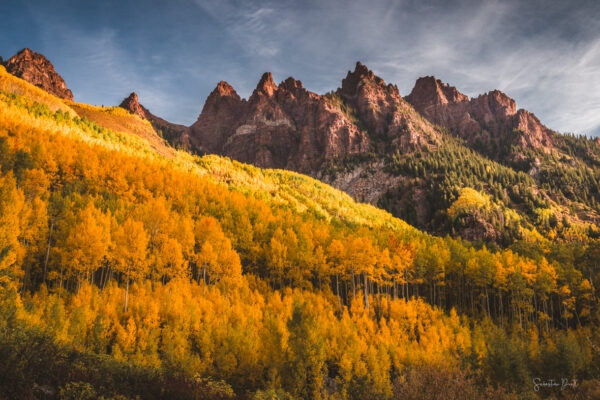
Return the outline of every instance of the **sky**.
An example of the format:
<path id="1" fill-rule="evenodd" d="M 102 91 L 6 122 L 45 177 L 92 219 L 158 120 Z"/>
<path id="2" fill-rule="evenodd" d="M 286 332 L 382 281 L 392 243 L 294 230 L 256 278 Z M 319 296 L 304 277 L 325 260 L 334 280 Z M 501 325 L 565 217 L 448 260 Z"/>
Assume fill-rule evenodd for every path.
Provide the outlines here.
<path id="1" fill-rule="evenodd" d="M 534 112 L 549 128 L 562 132 L 600 136 L 600 0 L 457 1 L 377 0 L 359 1 L 337 0 L 132 0 L 76 0 L 0 0 L 0 56 L 7 59 L 25 46 L 44 54 L 63 77 L 79 102 L 100 105 L 117 105 L 132 91 L 138 92 L 141 102 L 154 113 L 172 122 L 190 125 L 196 120 L 208 95 L 222 79 L 230 83 L 242 97 L 249 97 L 264 71 L 272 72 L 276 83 L 290 76 L 302 81 L 307 89 L 321 94 L 340 87 L 342 78 L 360 61 L 389 83 L 397 84 L 402 95 L 408 95 L 418 77 L 433 75 L 471 97 L 497 88 L 515 99 L 518 107 Z"/>

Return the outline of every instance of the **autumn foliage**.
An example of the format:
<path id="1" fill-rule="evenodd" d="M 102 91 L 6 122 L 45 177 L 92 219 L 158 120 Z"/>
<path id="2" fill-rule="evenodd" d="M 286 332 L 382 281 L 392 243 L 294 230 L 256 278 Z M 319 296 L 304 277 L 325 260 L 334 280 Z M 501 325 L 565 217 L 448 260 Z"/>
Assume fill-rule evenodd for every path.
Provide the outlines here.
<path id="1" fill-rule="evenodd" d="M 116 114 L 120 120 L 107 127 L 75 114 L 85 106 L 52 108 L 9 90 L 1 89 L 0 106 L 0 351 L 7 361 L 0 376 L 35 380 L 35 385 L 10 385 L 8 378 L 0 378 L 0 394 L 30 399 L 45 387 L 54 388 L 50 396 L 66 398 L 136 398 L 228 398 L 371 399 L 418 398 L 428 391 L 414 389 L 424 379 L 439 388 L 452 381 L 451 391 L 498 398 L 518 393 L 553 395 L 533 392 L 532 377 L 554 375 L 580 379 L 584 393 L 594 393 L 594 367 L 598 362 L 598 299 L 595 287 L 600 277 L 600 245 L 591 239 L 573 245 L 523 242 L 510 249 L 491 249 L 463 241 L 427 235 L 370 206 L 356 204 L 346 196 L 311 179 L 283 171 L 263 171 L 212 156 L 200 158 L 173 151 L 155 151 L 156 144 L 130 132 L 114 131 L 127 116 L 108 110 L 101 118 Z M 56 368 L 53 374 L 40 374 L 35 364 L 14 354 L 35 354 L 37 346 L 19 347 L 19 341 L 38 343 Z M 473 190 L 466 190 L 450 211 L 456 218 L 468 207 L 489 208 L 494 205 Z M 160 390 L 146 393 L 135 381 L 160 386 Z M 77 374 L 63 361 L 67 356 L 79 361 Z M 104 376 L 121 374 L 123 381 L 103 384 Z"/>

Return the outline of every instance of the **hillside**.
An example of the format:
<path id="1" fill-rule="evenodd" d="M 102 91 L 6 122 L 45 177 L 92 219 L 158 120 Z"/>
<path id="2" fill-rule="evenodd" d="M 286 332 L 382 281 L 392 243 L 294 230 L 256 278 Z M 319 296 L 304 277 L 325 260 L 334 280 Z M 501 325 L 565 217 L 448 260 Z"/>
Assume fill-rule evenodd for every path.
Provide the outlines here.
<path id="1" fill-rule="evenodd" d="M 262 169 L 214 155 L 200 157 L 168 146 L 149 121 L 121 109 L 90 106 L 56 98 L 0 69 L 0 358 L 0 396 L 8 398 L 82 398 L 343 399 L 437 398 L 433 386 L 456 398 L 510 398 L 552 395 L 550 390 L 534 391 L 531 378 L 562 376 L 580 383 L 567 394 L 595 398 L 599 384 L 594 375 L 599 356 L 593 345 L 600 342 L 597 293 L 599 245 L 592 237 L 572 245 L 546 239 L 520 242 L 517 249 L 495 249 L 457 239 L 432 236 L 371 205 L 358 203 L 346 194 L 308 176 L 284 170 Z M 470 150 L 442 135 L 405 103 L 393 86 L 385 86 L 385 95 L 404 106 L 394 110 L 420 133 L 415 136 L 402 129 L 386 132 L 425 164 L 430 159 L 424 149 L 461 153 Z M 447 212 L 453 218 L 465 212 L 510 215 L 495 198 L 465 187 Z M 492 165 L 488 172 L 526 187 L 529 178 L 473 153 L 473 170 Z M 370 85 L 357 85 L 353 74 L 339 92 L 314 104 L 324 108 L 356 90 L 379 91 L 383 84 L 367 73 Z M 374 112 L 373 120 L 363 117 L 370 130 L 377 127 L 376 111 L 357 102 L 355 114 Z M 256 98 L 260 104 L 273 88 L 267 75 Z M 411 169 L 411 164 L 403 165 L 402 152 L 391 160 L 391 167 Z"/>
<path id="2" fill-rule="evenodd" d="M 306 91 L 300 81 L 290 78 L 276 86 L 270 73 L 265 73 L 249 99 L 241 99 L 229 84 L 221 81 L 208 98 L 196 123 L 189 127 L 171 123 L 153 114 L 140 103 L 134 92 L 119 106 L 149 122 L 153 129 L 138 122 L 124 127 L 125 119 L 108 128 L 140 134 L 152 143 L 155 150 L 166 151 L 162 141 L 197 154 L 218 154 L 263 168 L 283 168 L 307 174 L 346 192 L 355 199 L 381 207 L 421 229 L 440 236 L 447 234 L 469 240 L 480 240 L 488 245 L 506 247 L 522 241 L 531 243 L 548 240 L 577 241 L 598 235 L 598 220 L 600 145 L 596 140 L 554 133 L 526 110 L 517 110 L 514 100 L 497 90 L 472 99 L 434 77 L 419 78 L 410 94 L 403 98 L 394 85 L 386 83 L 360 62 L 349 72 L 337 91 L 322 95 Z M 53 92 L 62 90 L 64 82 L 46 58 L 26 48 L 6 62 L 15 71 L 34 71 L 23 77 L 36 85 L 47 75 L 55 78 L 39 86 Z M 118 108 L 79 107 L 78 114 L 99 125 L 114 124 L 116 119 L 106 119 L 106 113 L 118 113 Z M 467 202 L 465 188 L 477 191 L 477 196 L 489 197 L 491 206 L 482 211 Z M 458 213 L 457 204 L 464 205 Z"/>
<path id="3" fill-rule="evenodd" d="M 168 130 L 170 142 L 201 154 L 219 154 L 264 168 L 283 168 L 307 174 L 346 192 L 355 199 L 382 207 L 419 228 L 437 235 L 449 234 L 469 240 L 480 240 L 489 245 L 510 246 L 520 241 L 559 240 L 565 241 L 580 240 L 597 235 L 598 215 L 600 145 L 595 140 L 556 133 L 546 127 L 532 114 L 525 110 L 517 110 L 514 100 L 498 90 L 472 99 L 433 77 L 420 78 L 409 96 L 403 98 L 394 85 L 386 83 L 360 62 L 349 72 L 337 91 L 322 95 L 306 91 L 300 81 L 290 78 L 276 86 L 270 73 L 265 74 L 248 100 L 240 98 L 229 84 L 221 81 L 208 98 L 198 120 L 191 126 Z M 476 190 L 479 196 L 489 197 L 492 206 L 476 212 L 475 204 L 466 204 L 464 188 Z M 139 115 L 140 107 L 124 104 L 125 108 Z M 146 110 L 150 122 L 157 119 Z"/>
<path id="4" fill-rule="evenodd" d="M 600 145 L 592 139 L 559 134 L 548 129 L 532 114 L 524 110 L 516 110 L 515 101 L 497 90 L 470 100 L 456 89 L 432 77 L 420 78 L 410 95 L 403 98 L 394 85 L 387 84 L 364 65 L 357 63 L 355 70 L 348 74 L 337 91 L 322 95 L 306 91 L 300 81 L 290 78 L 276 86 L 270 73 L 265 74 L 248 100 L 241 99 L 229 84 L 221 81 L 208 98 L 198 120 L 189 128 L 171 124 L 153 115 L 138 102 L 125 100 L 122 107 L 151 121 L 157 129 L 165 130 L 169 143 L 202 154 L 219 154 L 264 168 L 283 168 L 307 174 L 346 192 L 355 199 L 382 207 L 419 228 L 437 235 L 447 235 L 506 247 L 521 241 L 559 240 L 568 242 L 597 236 L 598 213 Z M 493 207 L 475 213 L 475 204 L 465 204 L 464 188 L 476 190 L 479 196 L 489 197 Z M 464 204 L 459 213 L 456 208 L 458 204 Z"/>

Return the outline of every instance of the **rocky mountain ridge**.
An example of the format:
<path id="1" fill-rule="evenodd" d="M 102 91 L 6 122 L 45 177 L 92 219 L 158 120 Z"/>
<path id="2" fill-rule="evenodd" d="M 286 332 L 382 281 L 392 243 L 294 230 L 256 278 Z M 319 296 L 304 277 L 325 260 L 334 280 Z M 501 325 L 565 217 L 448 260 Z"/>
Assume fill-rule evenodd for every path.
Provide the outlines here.
<path id="1" fill-rule="evenodd" d="M 24 48 L 5 62 L 0 59 L 0 63 L 3 64 L 8 72 L 33 84 L 54 95 L 67 100 L 73 100 L 73 93 L 68 89 L 64 80 L 55 70 L 53 65 L 46 57 L 27 48 Z"/>
<path id="2" fill-rule="evenodd" d="M 513 145 L 520 146 L 524 148 L 549 150 L 553 147 L 552 134 L 551 130 L 544 126 L 535 115 L 523 109 L 516 109 L 515 101 L 499 90 L 494 90 L 474 98 L 470 98 L 460 92 L 456 88 L 444 83 L 432 76 L 418 78 L 412 92 L 404 98 L 420 113 L 431 122 L 441 126 L 470 143 L 490 156 L 495 157 L 506 152 L 506 148 Z"/>
<path id="3" fill-rule="evenodd" d="M 473 98 L 431 76 L 419 78 L 410 94 L 403 98 L 396 85 L 387 83 L 358 61 L 353 71 L 349 71 L 337 90 L 322 95 L 306 90 L 301 82 L 291 77 L 276 85 L 271 73 L 264 73 L 248 100 L 241 98 L 232 86 L 221 80 L 207 98 L 196 122 L 189 127 L 171 123 L 153 114 L 141 104 L 134 91 L 119 106 L 150 122 L 157 133 L 173 145 L 201 154 L 217 154 L 265 168 L 283 168 L 307 174 L 346 192 L 356 199 L 377 205 L 422 229 L 439 234 L 447 234 L 506 245 L 532 234 L 536 229 L 569 231 L 573 226 L 583 229 L 599 221 L 598 206 L 600 202 L 600 142 L 557 134 L 546 127 L 530 112 L 517 108 L 514 100 L 497 89 Z M 472 188 L 491 204 L 485 209 L 464 208 L 450 215 L 451 206 L 454 211 L 470 202 L 461 195 L 463 188 Z M 35 76 L 24 74 L 24 79 L 36 80 Z"/>
<path id="4" fill-rule="evenodd" d="M 149 121 L 161 136 L 173 143 L 176 140 L 187 148 L 190 148 L 190 145 L 185 138 L 190 129 L 183 125 L 171 123 L 153 114 L 146 108 L 140 104 L 137 93 L 133 92 L 123 100 L 119 106 L 140 117 Z"/>
<path id="5" fill-rule="evenodd" d="M 207 99 L 204 107 L 197 121 L 191 126 L 190 141 L 204 152 L 222 154 L 237 160 L 268 168 L 283 168 L 306 172 L 313 170 L 321 165 L 325 160 L 369 151 L 369 137 L 355 125 L 343 111 L 321 96 L 305 89 L 301 82 L 290 77 L 278 85 L 274 83 L 271 73 L 265 73 L 248 100 L 241 99 L 232 87 L 225 82 L 220 82 Z"/>

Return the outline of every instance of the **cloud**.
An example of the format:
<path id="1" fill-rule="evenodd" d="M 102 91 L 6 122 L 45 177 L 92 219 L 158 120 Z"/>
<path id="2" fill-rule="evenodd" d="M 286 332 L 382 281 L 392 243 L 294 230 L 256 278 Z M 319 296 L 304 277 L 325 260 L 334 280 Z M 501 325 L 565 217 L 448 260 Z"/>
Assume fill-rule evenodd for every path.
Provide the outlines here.
<path id="1" fill-rule="evenodd" d="M 452 0 L 373 0 L 349 2 L 342 0 L 180 0 L 166 6 L 141 0 L 130 2 L 107 0 L 93 6 L 74 4 L 68 0 L 58 0 L 50 6 L 40 0 L 27 0 L 25 10 L 34 15 L 33 28 L 46 43 L 40 50 L 46 51 L 79 100 L 93 103 L 116 104 L 131 90 L 137 90 L 143 103 L 155 113 L 178 122 L 189 124 L 196 118 L 206 97 L 219 80 L 228 80 L 244 98 L 249 96 L 264 71 L 271 71 L 278 82 L 291 75 L 301 80 L 308 89 L 320 93 L 336 89 L 347 71 L 359 59 L 388 82 L 397 83 L 402 94 L 408 94 L 419 76 L 434 75 L 472 97 L 497 88 L 517 100 L 517 106 L 533 111 L 550 128 L 565 132 L 600 134 L 600 40 L 600 2 L 589 0 L 562 1 L 558 0 Z M 0 43 L 29 35 L 32 29 L 24 25 L 21 32 L 11 32 L 11 39 L 0 39 Z"/>
<path id="2" fill-rule="evenodd" d="M 58 71 L 64 77 L 76 100 L 84 103 L 110 106 L 119 104 L 132 91 L 137 92 L 145 106 L 159 114 L 174 116 L 184 108 L 179 104 L 180 98 L 177 91 L 182 88 L 174 81 L 174 75 L 170 69 L 161 67 L 165 58 L 159 54 L 147 54 L 147 57 L 139 57 L 138 52 L 132 50 L 131 45 L 125 42 L 119 30 L 114 26 L 99 27 L 95 29 L 66 24 L 58 17 L 38 9 L 33 11 L 33 16 L 45 42 L 43 47 L 53 49 L 52 61 Z M 58 41 L 60 47 L 55 46 Z"/>
<path id="3" fill-rule="evenodd" d="M 250 64 L 265 65 L 283 77 L 291 74 L 302 80 L 309 89 L 322 93 L 337 88 L 346 71 L 359 59 L 388 81 L 398 84 L 403 94 L 408 94 L 418 76 L 433 74 L 472 96 L 495 89 L 503 90 L 517 101 L 517 105 L 536 113 L 550 128 L 565 132 L 600 134 L 600 113 L 596 112 L 600 99 L 599 23 L 594 17 L 600 9 L 592 2 L 581 1 L 581 5 L 535 0 L 529 2 L 511 1 L 404 1 L 372 0 L 367 2 L 323 1 L 308 0 L 303 2 L 274 1 L 196 0 L 197 4 L 221 24 L 226 34 L 233 38 L 248 58 Z M 242 95 L 248 95 L 252 82 L 243 82 Z M 253 73 L 247 79 L 256 79 Z"/>
<path id="4" fill-rule="evenodd" d="M 226 34 L 233 38 L 242 50 L 251 55 L 262 57 L 274 57 L 280 54 L 282 43 L 281 39 L 289 33 L 293 19 L 284 16 L 280 7 L 281 3 L 275 2 L 199 0 L 195 2 L 216 21 L 222 25 Z"/>

